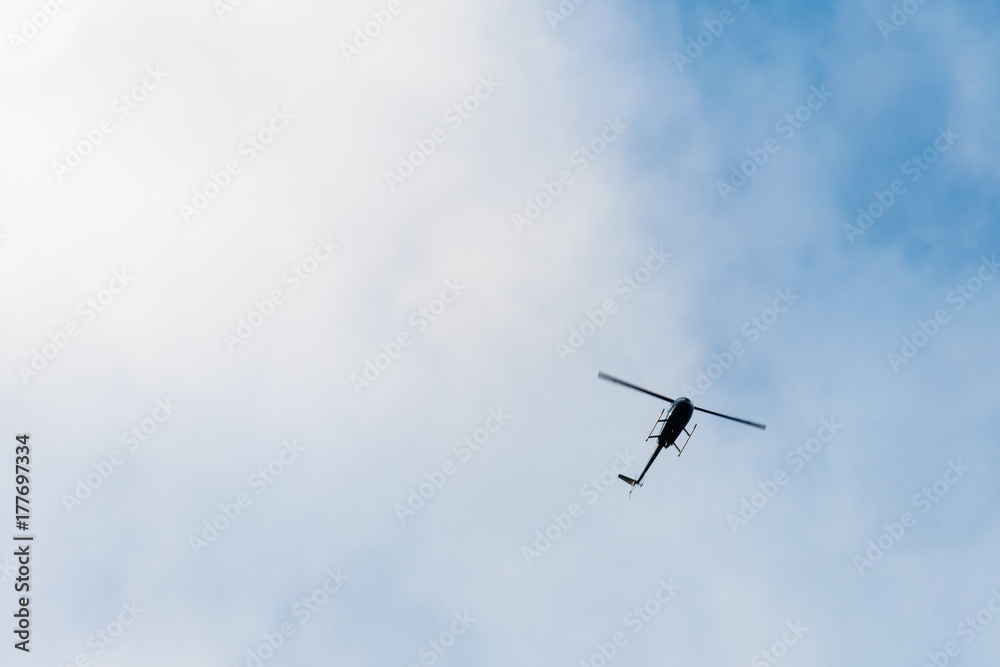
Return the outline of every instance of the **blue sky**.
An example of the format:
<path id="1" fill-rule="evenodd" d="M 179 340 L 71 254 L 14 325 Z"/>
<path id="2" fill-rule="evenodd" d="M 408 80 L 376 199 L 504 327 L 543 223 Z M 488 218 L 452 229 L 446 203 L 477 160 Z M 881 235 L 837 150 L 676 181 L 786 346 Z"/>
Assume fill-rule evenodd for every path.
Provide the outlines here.
<path id="1" fill-rule="evenodd" d="M 22 43 L 12 40 L 39 5 L 18 0 L 1 17 L 5 154 L 0 181 L 0 327 L 4 434 L 31 432 L 36 456 L 32 495 L 36 544 L 33 653 L 11 652 L 10 664 L 199 665 L 587 664 L 664 661 L 695 665 L 920 664 L 949 649 L 951 664 L 984 664 L 1000 650 L 1000 620 L 994 620 L 998 445 L 997 248 L 997 7 L 929 0 L 886 37 L 894 3 L 586 2 L 552 27 L 560 3 L 265 3 L 249 0 L 221 15 L 212 2 L 65 5 Z M 673 397 L 713 376 L 694 404 L 768 424 L 764 433 L 705 415 L 683 456 L 663 452 L 631 499 L 616 472 L 636 476 L 652 451 L 644 440 L 663 404 L 596 378 L 602 370 Z M 891 196 L 891 205 L 862 235 L 844 233 L 863 209 Z M 111 644 L 97 632 L 113 632 L 123 604 L 143 609 Z M 913 161 L 943 134 L 933 161 L 914 181 Z M 559 354 L 588 321 L 599 324 L 574 354 Z M 702 52 L 679 68 L 676 59 L 701 32 Z M 57 166 L 82 144 L 84 155 L 68 174 Z M 10 578 L 0 607 L 13 613 Z M 146 437 L 133 448 L 122 433 Z"/>

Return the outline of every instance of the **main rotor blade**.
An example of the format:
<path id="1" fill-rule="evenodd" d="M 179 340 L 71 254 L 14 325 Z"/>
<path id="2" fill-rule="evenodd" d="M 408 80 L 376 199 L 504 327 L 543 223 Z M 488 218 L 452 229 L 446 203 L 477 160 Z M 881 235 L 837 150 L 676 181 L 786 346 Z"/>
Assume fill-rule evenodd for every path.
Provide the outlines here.
<path id="1" fill-rule="evenodd" d="M 765 430 L 766 429 L 766 425 L 726 415 L 699 407 L 694 407 L 694 409 L 703 412 L 724 418 Z"/>
<path id="2" fill-rule="evenodd" d="M 659 398 L 668 402 L 673 403 L 673 399 L 664 396 L 635 385 L 601 372 L 599 372 L 598 377 L 621 385 L 647 394 Z"/>

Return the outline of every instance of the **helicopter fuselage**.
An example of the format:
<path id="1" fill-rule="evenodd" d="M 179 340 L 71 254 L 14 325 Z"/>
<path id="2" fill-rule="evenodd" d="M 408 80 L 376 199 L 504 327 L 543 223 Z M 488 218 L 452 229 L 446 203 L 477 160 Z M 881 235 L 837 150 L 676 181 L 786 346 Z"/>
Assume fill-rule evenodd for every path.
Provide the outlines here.
<path id="1" fill-rule="evenodd" d="M 692 417 L 694 409 L 691 401 L 688 398 L 682 397 L 673 401 L 668 411 L 664 425 L 657 439 L 659 446 L 668 446 L 674 444 L 686 425 Z"/>
<path id="2" fill-rule="evenodd" d="M 686 432 L 686 427 L 695 410 L 762 429 L 767 427 L 763 424 L 753 422 L 710 410 L 703 407 L 695 407 L 688 398 L 682 397 L 675 400 L 665 395 L 657 393 L 599 371 L 598 378 L 613 382 L 670 403 L 670 408 L 661 411 L 660 415 L 646 439 L 651 439 L 657 426 L 663 425 L 657 435 L 657 445 L 645 467 L 636 479 L 619 474 L 619 478 L 628 484 L 631 490 L 641 485 L 644 477 L 657 456 L 665 447 L 674 446 L 678 449 L 678 457 L 683 452 L 697 425 L 687 434 L 687 440 L 680 446 L 676 442 L 682 432 Z"/>

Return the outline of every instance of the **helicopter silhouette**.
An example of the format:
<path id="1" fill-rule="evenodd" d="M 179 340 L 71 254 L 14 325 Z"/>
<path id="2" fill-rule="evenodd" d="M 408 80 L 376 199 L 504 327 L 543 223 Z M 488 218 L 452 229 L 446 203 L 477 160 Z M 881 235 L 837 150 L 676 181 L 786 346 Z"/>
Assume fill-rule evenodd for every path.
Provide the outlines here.
<path id="1" fill-rule="evenodd" d="M 645 467 L 636 480 L 619 473 L 619 478 L 630 485 L 629 496 L 636 486 L 640 486 L 644 476 L 661 450 L 674 446 L 680 456 L 694 432 L 697 424 L 689 431 L 685 428 L 696 410 L 751 426 L 764 430 L 766 425 L 734 417 L 695 406 L 690 399 L 683 397 L 673 399 L 648 390 L 602 372 L 598 372 L 598 378 L 602 379 L 654 396 L 670 403 L 669 407 L 663 409 L 646 440 L 656 437 L 657 445 Z M 677 440 L 682 431 L 688 435 L 683 445 L 677 445 Z M 659 433 L 654 436 L 657 426 L 661 425 Z"/>

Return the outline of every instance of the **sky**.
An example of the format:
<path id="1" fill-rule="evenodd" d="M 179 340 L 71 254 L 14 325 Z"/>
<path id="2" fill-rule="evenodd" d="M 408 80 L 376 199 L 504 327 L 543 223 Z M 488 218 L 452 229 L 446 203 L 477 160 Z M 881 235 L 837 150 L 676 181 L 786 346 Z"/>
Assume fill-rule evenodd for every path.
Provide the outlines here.
<path id="1" fill-rule="evenodd" d="M 0 368 L 3 502 L 10 526 L 0 558 L 5 665 L 401 665 L 843 665 L 979 665 L 1000 654 L 997 379 L 1000 375 L 997 198 L 1000 146 L 996 69 L 1000 12 L 993 2 L 850 0 L 843 2 L 477 2 L 394 0 L 342 3 L 193 0 L 178 2 L 11 0 L 0 15 Z M 598 379 L 599 370 L 708 409 L 767 424 L 763 431 L 696 412 L 697 430 L 681 456 L 664 450 L 634 493 L 616 475 L 637 476 L 653 451 L 646 438 L 666 402 Z M 17 540 L 30 534 L 30 652 L 15 648 Z M 14 517 L 16 435 L 29 434 L 29 526 L 18 530 Z"/>

